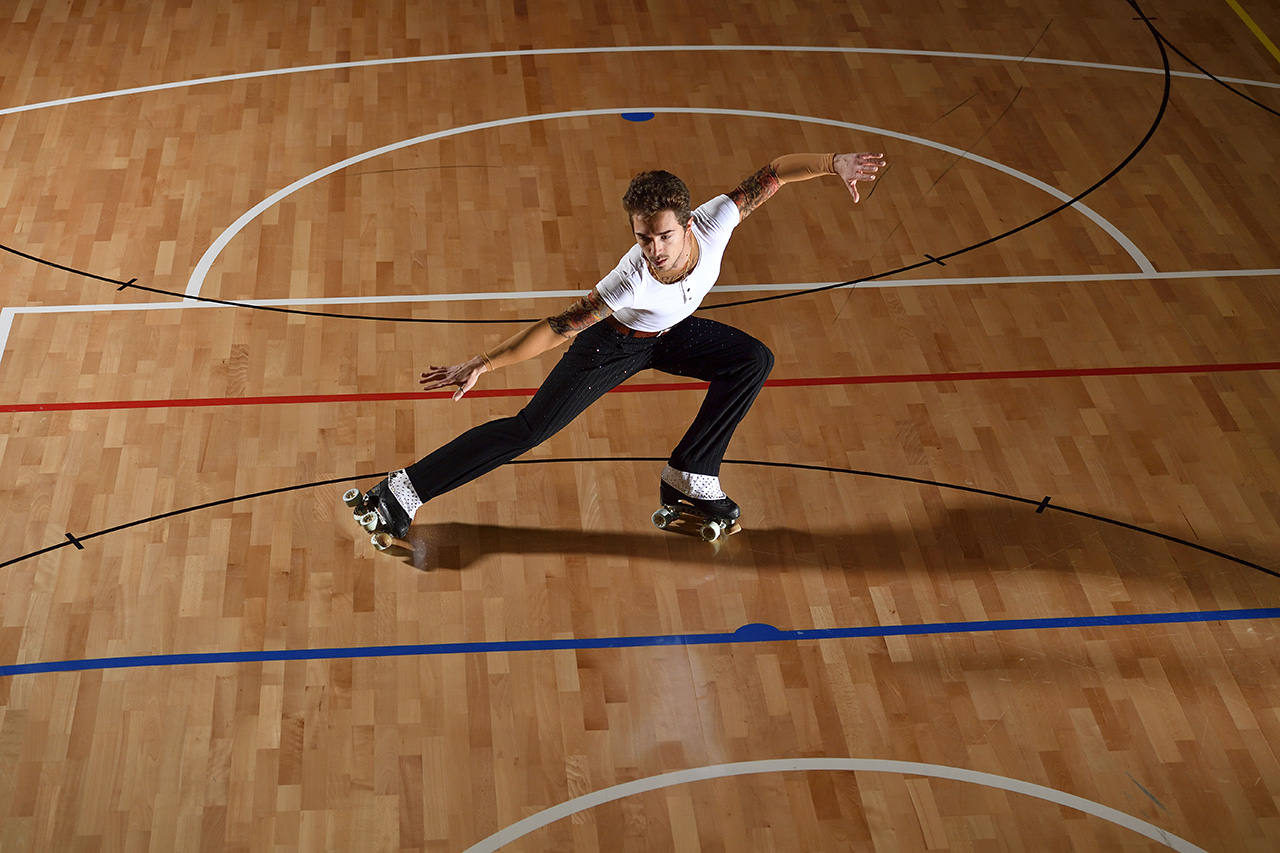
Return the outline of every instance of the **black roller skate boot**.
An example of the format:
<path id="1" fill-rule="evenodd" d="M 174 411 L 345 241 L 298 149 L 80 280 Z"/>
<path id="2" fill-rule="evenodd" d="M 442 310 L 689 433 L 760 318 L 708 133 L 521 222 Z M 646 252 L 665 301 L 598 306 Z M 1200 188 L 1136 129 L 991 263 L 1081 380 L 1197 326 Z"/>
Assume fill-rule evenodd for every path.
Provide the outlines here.
<path id="1" fill-rule="evenodd" d="M 353 510 L 353 514 L 358 524 L 371 534 L 371 542 L 380 552 L 390 547 L 394 539 L 403 539 L 411 526 L 412 517 L 395 494 L 396 486 L 403 488 L 405 484 L 393 483 L 393 479 L 403 476 L 403 471 L 393 473 L 362 495 L 357 488 L 349 490 L 343 496 L 344 503 Z"/>
<path id="2" fill-rule="evenodd" d="M 660 507 L 652 516 L 653 523 L 660 529 L 669 529 L 677 520 L 685 519 L 695 523 L 702 538 L 706 541 L 714 541 L 737 532 L 741 529 L 737 523 L 741 513 L 739 506 L 719 489 L 717 478 L 686 474 L 667 467 L 660 485 Z M 673 480 L 687 486 L 691 477 L 714 482 L 705 488 L 693 488 L 692 491 L 701 491 L 706 496 L 696 496 L 687 494 L 668 481 Z"/>

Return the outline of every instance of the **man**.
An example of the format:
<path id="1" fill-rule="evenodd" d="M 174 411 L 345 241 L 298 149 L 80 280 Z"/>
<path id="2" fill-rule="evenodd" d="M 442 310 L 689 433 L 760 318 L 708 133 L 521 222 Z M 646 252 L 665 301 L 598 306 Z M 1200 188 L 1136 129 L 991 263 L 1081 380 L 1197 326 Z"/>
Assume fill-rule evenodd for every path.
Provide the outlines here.
<path id="1" fill-rule="evenodd" d="M 461 399 L 484 373 L 540 355 L 571 340 L 571 346 L 520 414 L 476 426 L 413 465 L 392 473 L 363 496 L 366 509 L 377 513 L 377 530 L 403 539 L 419 506 L 515 458 L 558 432 L 599 397 L 646 367 L 711 383 L 701 408 L 661 474 L 660 494 L 664 505 L 683 503 L 709 518 L 733 521 L 740 509 L 720 488 L 718 470 L 734 430 L 751 406 L 772 367 L 773 355 L 764 344 L 736 328 L 692 315 L 718 278 L 723 255 L 735 227 L 785 184 L 828 174 L 839 175 L 857 203 L 859 181 L 872 181 L 884 163 L 881 154 L 797 154 L 780 157 L 732 190 L 691 211 L 689 190 L 679 178 L 664 171 L 644 172 L 633 179 L 622 201 L 637 242 L 616 268 L 565 312 L 530 325 L 494 349 L 450 367 L 432 367 L 420 377 L 424 391 L 455 385 L 454 401 Z"/>

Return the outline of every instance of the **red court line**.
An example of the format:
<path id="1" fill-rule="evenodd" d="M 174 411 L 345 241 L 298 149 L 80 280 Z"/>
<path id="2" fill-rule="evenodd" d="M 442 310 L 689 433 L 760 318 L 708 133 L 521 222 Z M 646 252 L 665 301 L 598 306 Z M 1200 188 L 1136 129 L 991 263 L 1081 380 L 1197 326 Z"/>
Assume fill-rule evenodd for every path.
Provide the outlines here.
<path id="1" fill-rule="evenodd" d="M 1051 369 L 1011 371 L 957 372 L 779 379 L 767 381 L 766 386 L 774 388 L 915 383 L 1157 375 L 1162 374 L 1200 374 L 1271 371 L 1280 369 L 1280 362 L 1254 363 Z M 245 397 L 83 402 L 0 405 L 0 413 L 19 413 L 148 409 L 229 406 L 296 405 L 315 403 L 354 403 L 438 399 L 446 399 L 452 396 L 452 391 L 406 392 Z M 630 384 L 621 386 L 610 393 L 640 393 L 705 389 L 705 382 Z M 536 388 L 474 389 L 466 396 L 474 398 L 483 398 L 532 396 Z"/>

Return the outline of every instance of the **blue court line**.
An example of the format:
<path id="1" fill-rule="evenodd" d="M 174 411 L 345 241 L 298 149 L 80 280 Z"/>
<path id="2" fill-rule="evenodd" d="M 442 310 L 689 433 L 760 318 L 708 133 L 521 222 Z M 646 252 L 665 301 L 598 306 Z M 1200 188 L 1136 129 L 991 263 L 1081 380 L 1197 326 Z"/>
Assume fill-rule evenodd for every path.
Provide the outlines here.
<path id="1" fill-rule="evenodd" d="M 1267 608 L 1102 616 L 1091 616 L 814 629 L 782 630 L 766 624 L 752 623 L 731 632 L 645 636 L 408 645 L 156 655 L 41 662 L 0 666 L 0 677 L 28 674 L 204 664 L 467 654 L 502 652 L 630 648 L 861 638 L 1003 631 L 1240 621 L 1280 618 L 1280 607 Z"/>

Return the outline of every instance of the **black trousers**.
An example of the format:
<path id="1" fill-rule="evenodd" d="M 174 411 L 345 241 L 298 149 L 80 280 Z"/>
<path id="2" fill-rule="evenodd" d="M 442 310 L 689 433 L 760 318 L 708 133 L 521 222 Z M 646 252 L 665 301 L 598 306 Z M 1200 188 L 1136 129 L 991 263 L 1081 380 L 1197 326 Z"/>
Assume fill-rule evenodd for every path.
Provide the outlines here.
<path id="1" fill-rule="evenodd" d="M 605 393 L 645 368 L 711 382 L 698 414 L 670 456 L 670 466 L 686 472 L 716 476 L 732 434 L 753 403 L 774 364 L 773 354 L 762 342 L 735 328 L 705 318 L 689 317 L 660 337 L 630 338 L 603 321 L 580 333 L 523 410 L 513 417 L 495 420 L 474 427 L 405 470 L 423 502 L 448 492 L 508 462 L 554 435 Z"/>

